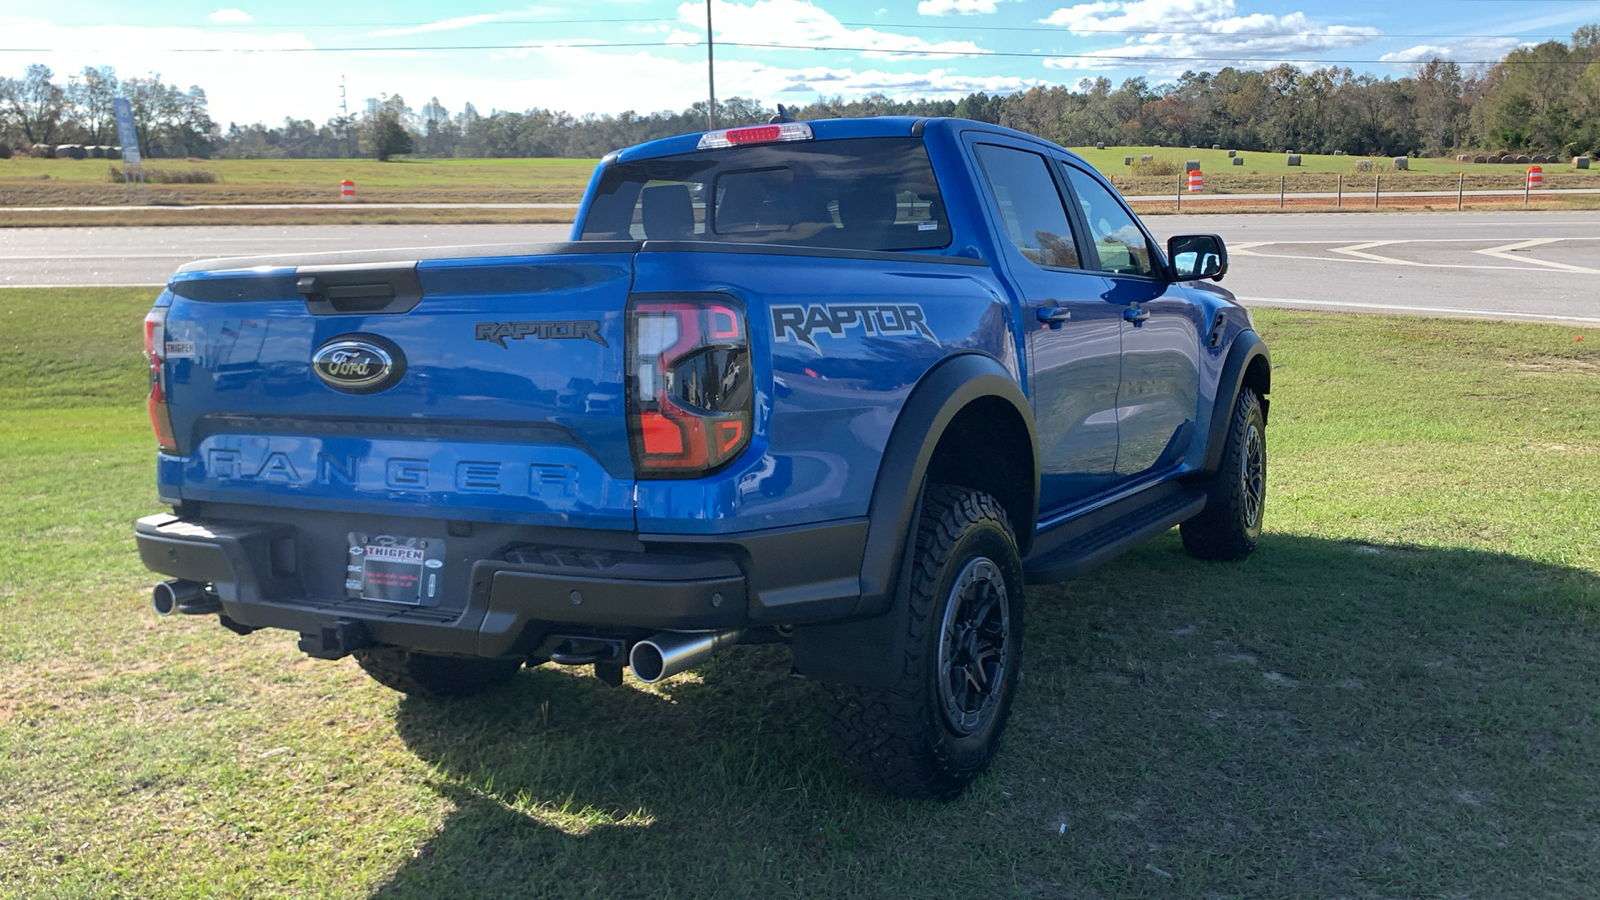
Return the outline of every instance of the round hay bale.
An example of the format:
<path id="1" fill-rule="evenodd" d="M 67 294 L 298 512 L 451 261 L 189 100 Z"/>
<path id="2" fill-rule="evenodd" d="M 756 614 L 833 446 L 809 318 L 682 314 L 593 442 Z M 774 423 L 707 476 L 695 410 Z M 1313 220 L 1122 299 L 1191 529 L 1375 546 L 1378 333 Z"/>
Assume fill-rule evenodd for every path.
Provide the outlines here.
<path id="1" fill-rule="evenodd" d="M 1301 166 L 1301 156 L 1298 154 L 1291 153 L 1287 155 L 1287 166 Z"/>
<path id="2" fill-rule="evenodd" d="M 1096 143 L 1096 150 L 1104 150 L 1106 146 L 1105 142 L 1101 141 Z"/>
<path id="3" fill-rule="evenodd" d="M 1487 163 L 1492 164 L 1498 164 L 1502 162 L 1502 157 L 1498 156 L 1489 156 L 1487 159 Z"/>
<path id="4" fill-rule="evenodd" d="M 1409 162 L 1407 157 L 1396 157 L 1392 159 L 1392 166 L 1395 171 L 1408 171 Z"/>
<path id="5" fill-rule="evenodd" d="M 1524 155 L 1518 155 L 1515 160 L 1516 163 L 1521 164 L 1526 164 L 1531 162 L 1530 156 Z"/>
<path id="6" fill-rule="evenodd" d="M 1221 149 L 1220 145 L 1214 143 L 1211 147 L 1212 150 L 1219 150 Z"/>
<path id="7" fill-rule="evenodd" d="M 1487 157 L 1483 156 L 1474 156 L 1471 161 L 1475 164 L 1484 164 L 1488 162 Z"/>
<path id="8" fill-rule="evenodd" d="M 1232 159 L 1232 165 L 1238 166 L 1242 166 L 1244 162 L 1244 158 L 1241 156 L 1233 156 Z"/>
<path id="9" fill-rule="evenodd" d="M 1149 154 L 1140 156 L 1140 162 L 1149 162 L 1153 161 L 1153 155 Z M 1161 145 L 1155 145 L 1159 147 Z"/>
<path id="10" fill-rule="evenodd" d="M 1231 149 L 1227 151 L 1228 158 L 1233 158 L 1237 156 L 1237 150 Z"/>
<path id="11" fill-rule="evenodd" d="M 1573 157 L 1572 164 L 1575 169 L 1590 169 L 1591 161 L 1590 157 L 1585 156 Z"/>
<path id="12" fill-rule="evenodd" d="M 1131 166 L 1133 162 L 1133 156 L 1125 156 L 1123 163 L 1126 166 Z"/>
<path id="13" fill-rule="evenodd" d="M 1333 151 L 1333 156 L 1345 156 L 1345 151 L 1337 149 Z"/>
<path id="14" fill-rule="evenodd" d="M 1199 170 L 1201 168 L 1199 160 L 1185 160 L 1185 173 Z"/>

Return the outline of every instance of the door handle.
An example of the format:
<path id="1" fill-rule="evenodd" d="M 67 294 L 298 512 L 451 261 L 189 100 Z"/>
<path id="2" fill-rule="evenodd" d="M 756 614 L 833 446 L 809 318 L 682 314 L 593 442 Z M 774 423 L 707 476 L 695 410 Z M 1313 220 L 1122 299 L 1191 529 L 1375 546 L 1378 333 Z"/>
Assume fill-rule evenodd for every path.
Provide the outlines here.
<path id="1" fill-rule="evenodd" d="M 1150 318 L 1150 312 L 1146 309 L 1135 306 L 1125 309 L 1123 316 L 1125 320 L 1133 323 L 1136 327 L 1142 324 Z"/>
<path id="2" fill-rule="evenodd" d="M 1071 316 L 1071 309 L 1056 306 L 1041 307 L 1036 310 L 1036 319 L 1054 329 L 1059 329 L 1062 324 L 1070 320 Z"/>

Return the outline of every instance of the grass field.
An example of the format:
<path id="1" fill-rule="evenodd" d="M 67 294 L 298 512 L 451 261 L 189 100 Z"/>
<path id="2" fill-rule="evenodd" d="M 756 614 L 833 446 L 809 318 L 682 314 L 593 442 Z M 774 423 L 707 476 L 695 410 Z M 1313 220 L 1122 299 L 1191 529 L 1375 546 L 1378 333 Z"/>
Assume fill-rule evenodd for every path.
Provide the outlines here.
<path id="1" fill-rule="evenodd" d="M 177 204 L 302 203 L 340 202 L 340 181 L 348 179 L 356 183 L 357 202 L 578 202 L 595 165 L 595 160 L 547 159 L 423 160 L 398 159 L 384 164 L 370 159 L 342 160 L 176 160 L 148 160 L 145 167 L 180 172 L 198 170 L 213 173 L 219 181 L 212 184 L 149 184 L 148 197 L 152 202 Z M 121 205 L 124 201 L 124 185 L 109 179 L 107 170 L 121 162 L 101 160 L 62 160 L 18 157 L 0 161 L 0 206 Z"/>
<path id="2" fill-rule="evenodd" d="M 1027 664 L 1007 744 L 991 772 L 952 805 L 901 802 L 857 790 L 832 757 L 808 682 L 791 679 L 781 648 L 735 648 L 695 674 L 615 690 L 568 670 L 527 671 L 496 695 L 450 705 L 404 700 L 370 683 L 351 662 L 307 661 L 280 632 L 238 638 L 205 619 L 157 620 L 130 540 L 132 518 L 156 510 L 137 324 L 153 295 L 139 290 L 0 290 L 5 352 L 0 365 L 0 521 L 9 537 L 0 573 L 0 895 L 11 897 L 442 896 L 785 898 L 1450 896 L 1454 897 L 1600 896 L 1600 524 L 1600 335 L 1551 326 L 1257 311 L 1275 359 L 1267 533 L 1256 556 L 1236 566 L 1191 562 L 1170 533 L 1078 583 L 1029 590 Z"/>

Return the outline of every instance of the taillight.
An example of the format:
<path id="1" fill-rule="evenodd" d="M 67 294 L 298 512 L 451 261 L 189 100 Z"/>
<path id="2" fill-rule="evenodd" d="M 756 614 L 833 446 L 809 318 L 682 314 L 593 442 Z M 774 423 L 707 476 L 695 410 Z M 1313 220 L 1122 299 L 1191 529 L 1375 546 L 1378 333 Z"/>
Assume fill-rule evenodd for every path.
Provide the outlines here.
<path id="1" fill-rule="evenodd" d="M 165 367 L 165 322 L 169 307 L 162 306 L 152 309 L 144 321 L 144 349 L 149 368 L 150 389 L 147 402 L 151 423 L 160 451 L 174 455 L 178 452 L 167 401 L 167 387 Z"/>
<path id="2" fill-rule="evenodd" d="M 738 456 L 749 445 L 753 414 L 753 392 L 746 317 L 742 306 L 727 297 L 634 301 L 630 303 L 628 329 L 628 412 L 630 437 L 636 469 L 640 478 L 691 478 L 705 475 Z"/>

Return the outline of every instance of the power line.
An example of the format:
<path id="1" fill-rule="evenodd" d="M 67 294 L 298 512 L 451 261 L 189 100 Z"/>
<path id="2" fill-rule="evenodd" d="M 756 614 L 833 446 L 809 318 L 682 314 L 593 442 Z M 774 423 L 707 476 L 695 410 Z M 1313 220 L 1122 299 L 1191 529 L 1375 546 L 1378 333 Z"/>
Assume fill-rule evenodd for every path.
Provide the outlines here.
<path id="1" fill-rule="evenodd" d="M 1306 59 L 1304 54 L 1294 57 L 1253 57 L 1238 55 L 1206 56 L 1002 51 L 923 48 L 913 49 L 858 46 L 812 45 L 742 42 L 722 40 L 723 45 L 753 49 L 885 54 L 899 56 L 945 58 L 1007 58 L 1080 60 L 1106 62 L 1148 63 L 1161 62 L 1301 64 L 1306 63 L 1337 65 L 1415 65 L 1425 60 L 1370 59 Z M 213 54 L 228 53 L 251 54 L 299 53 L 406 53 L 583 49 L 665 48 L 692 49 L 704 46 L 704 41 L 688 42 L 619 42 L 540 44 L 476 44 L 442 45 L 232 48 L 202 47 L 167 48 L 156 52 Z M 1453 60 L 1446 60 L 1461 65 L 1523 64 L 1588 66 L 1590 62 L 1574 60 L 1552 61 L 1494 59 L 1484 60 Z M 55 52 L 48 48 L 0 47 L 0 53 L 32 52 L 36 53 Z M 1322 52 L 1308 49 L 1307 54 Z"/>
<path id="2" fill-rule="evenodd" d="M 1221 32 L 1196 29 L 1149 29 L 1087 28 L 1043 23 L 1030 27 L 969 24 L 953 25 L 919 23 L 839 21 L 840 26 L 858 28 L 922 30 L 943 30 L 969 32 L 1053 33 L 1056 29 L 1065 34 L 1155 35 L 1299 37 L 1334 37 L 1355 36 L 1348 32 L 1322 31 L 1291 32 L 1273 31 L 1239 31 Z M 220 30 L 247 28 L 313 28 L 325 30 L 359 28 L 421 28 L 442 23 L 438 21 L 424 22 L 262 23 L 217 23 Z M 597 18 L 593 19 L 493 19 L 461 26 L 461 28 L 512 25 L 679 23 L 692 25 L 678 18 Z M 1528 39 L 1566 39 L 1570 34 L 1557 34 L 1399 33 L 1382 32 L 1371 36 L 1375 38 Z M 1452 0 L 1452 2 L 1569 2 L 1569 0 Z M 155 26 L 145 22 L 138 25 L 149 27 L 197 28 L 206 27 L 180 23 Z M 1570 2 L 1594 2 L 1594 0 L 1570 0 Z"/>

